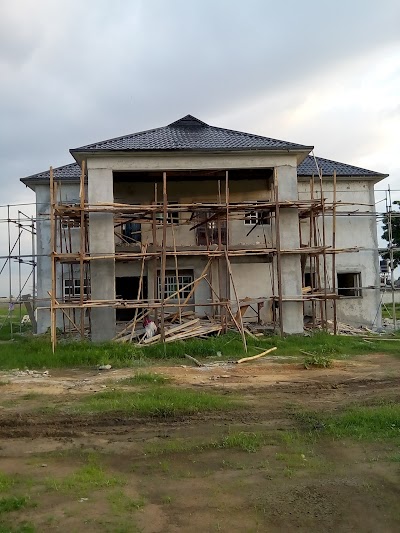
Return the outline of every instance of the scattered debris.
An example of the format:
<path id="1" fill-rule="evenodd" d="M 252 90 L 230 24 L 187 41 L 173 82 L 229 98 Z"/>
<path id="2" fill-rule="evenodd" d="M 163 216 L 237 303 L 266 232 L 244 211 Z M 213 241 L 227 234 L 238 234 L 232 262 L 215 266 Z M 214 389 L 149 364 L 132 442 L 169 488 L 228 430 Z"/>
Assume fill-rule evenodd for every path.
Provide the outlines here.
<path id="1" fill-rule="evenodd" d="M 255 360 L 260 358 L 276 350 L 277 348 L 278 347 L 273 347 L 261 353 L 254 356 L 248 357 L 243 358 L 236 361 L 236 364 L 240 364 L 246 362 Z"/>

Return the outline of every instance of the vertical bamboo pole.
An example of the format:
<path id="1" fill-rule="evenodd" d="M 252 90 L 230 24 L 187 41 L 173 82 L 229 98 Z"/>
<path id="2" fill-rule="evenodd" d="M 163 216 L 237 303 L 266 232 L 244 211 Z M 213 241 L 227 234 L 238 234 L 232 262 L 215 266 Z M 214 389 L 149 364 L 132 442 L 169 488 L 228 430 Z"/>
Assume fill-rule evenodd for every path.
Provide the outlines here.
<path id="1" fill-rule="evenodd" d="M 220 307 L 220 314 L 221 324 L 223 328 L 223 332 L 226 332 L 227 326 L 227 317 L 226 312 L 227 298 L 222 298 L 224 291 L 222 280 L 223 280 L 223 266 L 221 256 L 217 258 L 218 270 L 219 294 L 219 299 L 222 304 Z M 217 221 L 218 243 L 218 250 L 222 251 L 222 239 L 221 222 L 220 217 L 218 211 Z M 222 202 L 221 193 L 221 182 L 222 181 L 218 180 L 218 210 Z M 206 229 L 208 223 L 206 221 Z"/>
<path id="2" fill-rule="evenodd" d="M 390 257 L 391 279 L 391 287 L 392 305 L 393 325 L 395 331 L 397 328 L 396 307 L 395 304 L 394 281 L 394 263 L 393 242 L 392 219 L 392 204 L 390 184 L 388 186 L 389 211 L 388 222 L 389 243 L 390 247 Z"/>
<path id="3" fill-rule="evenodd" d="M 337 179 L 336 170 L 334 170 L 333 177 L 333 199 L 332 222 L 332 247 L 334 252 L 336 246 L 336 216 L 337 194 Z M 332 255 L 332 292 L 336 295 L 336 254 L 335 251 Z M 333 323 L 334 335 L 337 335 L 337 301 L 334 296 L 333 303 Z"/>
<path id="4" fill-rule="evenodd" d="M 85 310 L 83 306 L 84 302 L 84 266 L 85 244 L 86 241 L 85 236 L 85 186 L 84 182 L 85 174 L 85 160 L 83 160 L 82 163 L 80 181 L 80 191 L 79 195 L 80 199 L 80 246 L 79 257 L 80 279 L 80 330 L 82 341 L 84 338 L 84 329 L 85 325 L 84 320 L 85 314 Z"/>
<path id="5" fill-rule="evenodd" d="M 327 329 L 327 268 L 326 245 L 326 238 L 325 215 L 325 201 L 323 189 L 323 183 L 322 170 L 320 170 L 319 173 L 320 190 L 322 209 L 322 237 L 323 255 L 322 260 L 323 258 L 323 267 L 324 289 L 324 300 L 323 304 L 324 310 L 325 323 L 323 326 L 325 325 L 325 329 Z"/>
<path id="6" fill-rule="evenodd" d="M 311 202 L 310 207 L 310 237 L 309 244 L 311 248 L 313 244 L 314 228 L 315 221 L 314 216 L 314 208 L 313 204 L 314 196 L 314 175 L 310 179 L 310 198 Z M 310 262 L 310 271 L 311 291 L 315 290 L 316 273 L 316 269 L 315 258 L 311 255 L 309 256 Z M 312 327 L 315 328 L 316 312 L 316 303 L 313 299 L 311 303 L 312 309 Z"/>
<path id="7" fill-rule="evenodd" d="M 157 233 L 157 223 L 156 212 L 154 209 L 152 212 L 152 229 L 153 245 L 153 249 L 155 253 L 153 263 L 153 296 L 155 301 L 157 299 L 158 291 L 158 277 L 157 273 L 158 267 L 158 258 L 156 254 L 158 252 Z M 158 199 L 158 191 L 157 184 L 155 181 L 154 186 L 154 204 L 156 207 Z M 154 318 L 156 325 L 158 321 L 158 309 L 157 306 L 154 310 Z"/>
<path id="8" fill-rule="evenodd" d="M 56 268 L 55 247 L 56 239 L 55 216 L 55 193 L 53 169 L 54 168 L 50 167 L 50 237 L 51 259 L 51 281 L 52 283 L 50 307 L 51 319 L 51 334 L 52 350 L 54 354 L 57 340 L 56 331 L 56 309 L 55 305 L 56 293 Z"/>
<path id="9" fill-rule="evenodd" d="M 21 285 L 22 285 L 21 280 L 22 280 L 21 273 L 21 236 L 22 232 L 21 219 L 20 214 L 21 216 L 21 213 L 18 209 L 18 215 L 17 213 L 18 221 L 18 230 L 19 234 L 18 243 L 18 292 L 19 314 L 19 325 L 20 333 L 22 333 L 22 317 L 21 298 L 21 294 L 22 290 Z"/>
<path id="10" fill-rule="evenodd" d="M 280 213 L 279 196 L 279 192 L 277 176 L 276 167 L 274 167 L 274 184 L 275 206 L 275 214 L 276 252 L 277 274 L 278 296 L 279 317 L 280 331 L 281 336 L 283 336 L 283 322 L 282 317 L 283 313 L 282 311 L 283 307 L 282 284 L 281 259 L 281 251 L 280 228 Z"/>
<path id="11" fill-rule="evenodd" d="M 166 241 L 167 219 L 167 176 L 166 172 L 163 172 L 163 229 L 162 244 L 161 267 L 161 277 L 160 281 L 161 291 L 161 340 L 164 344 L 165 340 L 165 309 L 164 305 L 165 293 L 165 284 L 166 262 Z"/>
<path id="12" fill-rule="evenodd" d="M 236 289 L 233 277 L 233 275 L 229 258 L 227 249 L 226 251 L 225 249 L 225 255 L 227 267 L 230 277 L 237 304 L 240 329 L 240 331 L 242 338 L 244 348 L 246 353 L 248 351 L 245 333 L 244 329 L 243 320 L 242 314 L 240 308 L 240 303 L 238 295 Z"/>
<path id="13" fill-rule="evenodd" d="M 175 273 L 177 284 L 177 291 L 179 288 L 179 276 L 178 259 L 177 255 L 175 234 L 173 221 L 171 216 L 171 226 L 173 243 L 174 255 L 175 269 Z M 178 300 L 178 307 L 179 321 L 181 324 L 182 318 L 181 314 L 182 314 L 180 303 L 181 304 L 180 294 L 182 293 L 178 292 L 177 296 Z M 179 217 L 179 213 L 178 211 L 178 215 Z"/>
<path id="14" fill-rule="evenodd" d="M 31 236 L 32 242 L 31 240 L 32 258 L 33 273 L 32 282 L 32 311 L 35 317 L 36 303 L 36 280 L 37 268 L 36 247 L 36 243 L 35 239 L 36 231 L 34 222 L 34 218 L 32 216 L 31 221 L 31 228 L 32 232 Z M 37 321 L 35 320 L 33 324 L 33 333 L 37 333 Z"/>
<path id="15" fill-rule="evenodd" d="M 227 169 L 225 172 L 225 191 L 226 213 L 226 222 L 225 226 L 226 238 L 226 242 L 225 249 L 229 258 L 229 199 L 230 195 L 229 188 L 229 172 Z M 231 265 L 230 267 L 230 263 L 227 270 L 226 281 L 226 294 L 230 301 L 231 297 L 230 290 L 230 276 L 229 276 Z M 231 275 L 232 281 L 233 285 L 233 279 Z M 245 348 L 247 352 L 247 345 Z"/>
<path id="16" fill-rule="evenodd" d="M 13 339 L 13 326 L 12 317 L 14 305 L 12 301 L 12 275 L 11 254 L 12 252 L 11 247 L 10 218 L 10 205 L 7 205 L 7 221 L 8 243 L 8 265 L 9 287 L 9 298 L 8 315 L 10 323 L 10 338 Z"/>

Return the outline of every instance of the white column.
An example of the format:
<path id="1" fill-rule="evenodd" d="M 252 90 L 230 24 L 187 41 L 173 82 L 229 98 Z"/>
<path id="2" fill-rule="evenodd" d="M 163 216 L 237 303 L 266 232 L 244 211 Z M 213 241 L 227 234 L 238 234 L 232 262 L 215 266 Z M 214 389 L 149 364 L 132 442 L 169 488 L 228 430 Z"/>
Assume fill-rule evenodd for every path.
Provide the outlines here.
<path id="1" fill-rule="evenodd" d="M 301 298 L 302 292 L 301 259 L 300 254 L 281 254 L 281 269 L 282 293 L 283 299 L 288 298 Z M 298 209 L 291 207 L 289 208 L 280 208 L 280 241 L 282 250 L 296 248 L 300 248 L 299 235 L 299 231 L 298 227 L 299 223 Z M 297 174 L 297 167 L 295 165 L 287 165 L 276 167 L 278 187 L 278 197 L 280 201 L 296 201 L 298 197 Z M 302 302 L 288 301 L 283 301 L 282 306 L 282 319 L 283 332 L 289 334 L 298 334 L 303 333 L 303 307 Z"/>
<path id="2" fill-rule="evenodd" d="M 89 247 L 91 256 L 113 254 L 115 250 L 113 213 L 89 213 Z M 91 261 L 91 296 L 93 300 L 115 300 L 115 259 L 100 259 Z M 88 168 L 88 199 L 91 204 L 98 202 L 114 202 L 113 185 L 113 174 L 112 169 Z M 110 340 L 115 336 L 116 328 L 116 314 L 115 309 L 103 307 L 91 310 L 91 325 L 92 341 L 99 342 Z"/>

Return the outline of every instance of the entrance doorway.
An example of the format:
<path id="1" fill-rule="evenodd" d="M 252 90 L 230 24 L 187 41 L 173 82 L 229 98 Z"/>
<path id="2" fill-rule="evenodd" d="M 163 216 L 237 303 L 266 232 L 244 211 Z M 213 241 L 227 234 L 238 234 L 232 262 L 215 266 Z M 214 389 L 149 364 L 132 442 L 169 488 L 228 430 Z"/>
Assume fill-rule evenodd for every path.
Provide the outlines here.
<path id="1" fill-rule="evenodd" d="M 136 300 L 138 293 L 140 277 L 138 276 L 133 276 L 131 277 L 116 277 L 116 296 L 118 299 L 129 300 Z M 135 314 L 135 308 L 131 308 L 127 309 L 116 309 L 116 317 L 117 321 L 128 321 L 133 319 Z M 147 276 L 143 276 L 142 296 L 143 300 L 148 298 Z"/>

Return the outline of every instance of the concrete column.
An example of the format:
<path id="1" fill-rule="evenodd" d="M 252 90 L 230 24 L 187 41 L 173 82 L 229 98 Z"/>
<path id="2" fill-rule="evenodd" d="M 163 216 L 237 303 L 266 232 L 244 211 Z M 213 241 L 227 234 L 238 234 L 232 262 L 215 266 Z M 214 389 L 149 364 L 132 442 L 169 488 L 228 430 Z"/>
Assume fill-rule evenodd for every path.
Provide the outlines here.
<path id="1" fill-rule="evenodd" d="M 301 297 L 302 291 L 302 283 L 300 254 L 281 254 L 281 261 L 282 292 L 283 298 L 288 297 Z M 298 209 L 292 208 L 280 208 L 280 237 L 281 249 L 300 248 L 298 224 L 299 222 Z M 278 187 L 278 196 L 280 201 L 294 201 L 298 199 L 297 170 L 295 163 L 292 166 L 288 165 L 276 167 Z M 284 301 L 282 305 L 282 318 L 283 332 L 289 334 L 298 334 L 303 333 L 303 307 L 302 302 Z"/>
<path id="2" fill-rule="evenodd" d="M 91 256 L 98 255 L 114 254 L 115 250 L 113 213 L 89 213 L 89 244 Z M 110 259 L 91 261 L 91 294 L 93 300 L 115 300 L 115 261 Z M 90 203 L 103 202 L 113 202 L 114 198 L 113 191 L 113 174 L 112 169 L 88 168 L 88 199 Z M 116 332 L 116 309 L 105 308 L 91 309 L 91 321 L 92 341 L 101 342 L 112 339 Z"/>

